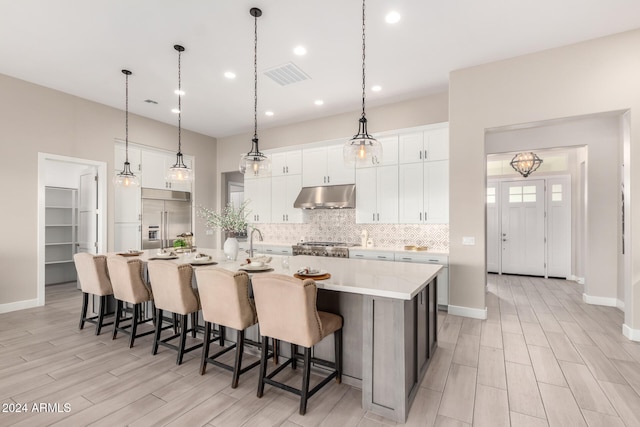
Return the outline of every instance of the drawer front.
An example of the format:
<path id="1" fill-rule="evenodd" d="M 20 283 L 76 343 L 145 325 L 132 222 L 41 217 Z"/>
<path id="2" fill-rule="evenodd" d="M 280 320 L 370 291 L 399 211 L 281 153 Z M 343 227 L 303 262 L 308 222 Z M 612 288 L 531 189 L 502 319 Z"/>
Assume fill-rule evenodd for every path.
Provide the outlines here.
<path id="1" fill-rule="evenodd" d="M 409 254 L 405 252 L 400 253 L 395 253 L 395 261 L 405 262 L 424 263 L 444 265 L 448 265 L 448 255 L 430 254 Z"/>
<path id="2" fill-rule="evenodd" d="M 349 258 L 362 259 L 374 260 L 387 261 L 395 261 L 395 256 L 393 252 L 377 251 L 367 251 L 349 250 Z"/>

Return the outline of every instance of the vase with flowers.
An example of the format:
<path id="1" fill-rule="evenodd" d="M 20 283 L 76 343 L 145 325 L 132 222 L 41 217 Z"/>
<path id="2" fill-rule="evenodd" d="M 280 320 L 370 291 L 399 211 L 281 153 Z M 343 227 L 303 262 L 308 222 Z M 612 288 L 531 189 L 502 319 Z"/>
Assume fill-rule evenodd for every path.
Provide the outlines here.
<path id="1" fill-rule="evenodd" d="M 236 261 L 239 247 L 237 236 L 246 232 L 248 224 L 246 219 L 249 213 L 246 209 L 247 202 L 243 202 L 239 207 L 235 207 L 232 203 L 228 203 L 221 213 L 204 207 L 200 207 L 197 214 L 204 220 L 208 228 L 219 228 L 225 233 L 226 239 L 223 246 L 223 250 L 228 260 Z"/>

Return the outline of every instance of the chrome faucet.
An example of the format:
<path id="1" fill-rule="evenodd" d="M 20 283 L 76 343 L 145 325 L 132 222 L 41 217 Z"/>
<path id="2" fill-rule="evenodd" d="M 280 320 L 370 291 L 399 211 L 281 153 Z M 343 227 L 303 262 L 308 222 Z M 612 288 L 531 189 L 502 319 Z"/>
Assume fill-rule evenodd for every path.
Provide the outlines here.
<path id="1" fill-rule="evenodd" d="M 253 233 L 257 231 L 259 235 L 259 241 L 263 241 L 263 237 L 262 234 L 259 229 L 255 228 L 253 228 L 250 234 L 250 238 L 249 257 L 252 258 L 253 258 L 254 254 L 253 243 Z"/>

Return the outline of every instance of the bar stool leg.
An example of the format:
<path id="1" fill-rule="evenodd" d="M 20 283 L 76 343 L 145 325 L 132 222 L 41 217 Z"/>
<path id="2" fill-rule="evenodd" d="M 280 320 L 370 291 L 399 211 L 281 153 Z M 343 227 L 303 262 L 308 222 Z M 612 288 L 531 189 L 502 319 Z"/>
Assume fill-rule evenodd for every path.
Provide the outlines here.
<path id="1" fill-rule="evenodd" d="M 172 313 L 173 324 L 174 334 L 177 334 L 178 332 L 178 315 L 174 313 Z"/>
<path id="2" fill-rule="evenodd" d="M 200 367 L 200 375 L 204 375 L 206 371 L 206 366 L 207 362 L 206 359 L 208 358 L 209 352 L 210 339 L 211 331 L 211 323 L 206 321 L 205 322 L 205 326 L 204 339 L 203 348 Z"/>
<path id="3" fill-rule="evenodd" d="M 82 305 L 81 316 L 79 324 L 79 329 L 83 329 L 86 317 L 88 306 L 88 293 L 84 292 L 83 293 L 83 301 Z"/>
<path id="4" fill-rule="evenodd" d="M 337 375 L 336 377 L 336 381 L 339 385 L 341 383 L 342 365 L 342 328 L 334 332 L 335 362 Z"/>
<path id="5" fill-rule="evenodd" d="M 114 325 L 112 335 L 112 341 L 116 338 L 118 330 L 120 323 L 121 314 L 122 310 L 122 301 L 120 300 L 116 300 L 116 310 L 115 314 Z"/>
<path id="6" fill-rule="evenodd" d="M 257 397 L 260 398 L 262 397 L 264 390 L 264 379 L 266 375 L 267 358 L 268 348 L 268 337 L 263 336 L 262 340 L 261 355 L 260 368 L 258 388 L 257 393 Z"/>
<path id="7" fill-rule="evenodd" d="M 189 316 L 185 314 L 181 316 L 181 323 L 180 340 L 178 350 L 178 354 L 176 364 L 179 365 L 182 363 L 186 341 L 188 325 L 188 318 Z"/>
<path id="8" fill-rule="evenodd" d="M 192 338 L 196 338 L 197 326 L 197 313 L 195 312 L 191 314 L 191 318 L 192 330 L 191 332 Z"/>
<path id="9" fill-rule="evenodd" d="M 234 389 L 238 387 L 239 377 L 241 369 L 242 360 L 244 347 L 244 330 L 237 330 L 237 338 L 235 363 L 234 367 L 232 383 L 231 387 Z"/>
<path id="10" fill-rule="evenodd" d="M 303 380 L 301 392 L 301 397 L 299 415 L 305 415 L 306 411 L 308 395 L 309 388 L 310 374 L 311 352 L 310 348 L 304 347 L 304 367 Z"/>
<path id="11" fill-rule="evenodd" d="M 291 344 L 291 360 L 292 358 L 291 366 L 293 370 L 296 370 L 297 368 L 297 360 L 296 356 L 298 348 L 298 346 L 294 344 Z"/>
<path id="12" fill-rule="evenodd" d="M 135 340 L 135 338 L 137 331 L 138 322 L 140 315 L 140 303 L 136 304 L 134 304 L 134 310 L 131 329 L 131 333 L 129 345 L 129 348 L 132 348 Z"/>
<path id="13" fill-rule="evenodd" d="M 154 341 L 152 349 L 152 355 L 158 354 L 157 353 L 157 352 L 160 340 L 161 334 L 163 311 L 162 309 L 157 309 L 157 313 L 156 317 L 157 319 L 155 332 L 154 337 Z M 175 321 L 174 324 L 175 326 Z"/>
<path id="14" fill-rule="evenodd" d="M 104 296 L 100 296 L 99 311 L 98 320 L 96 326 L 96 330 L 95 335 L 99 335 L 100 334 L 104 318 L 105 311 L 106 307 L 106 296 L 102 295 Z"/>

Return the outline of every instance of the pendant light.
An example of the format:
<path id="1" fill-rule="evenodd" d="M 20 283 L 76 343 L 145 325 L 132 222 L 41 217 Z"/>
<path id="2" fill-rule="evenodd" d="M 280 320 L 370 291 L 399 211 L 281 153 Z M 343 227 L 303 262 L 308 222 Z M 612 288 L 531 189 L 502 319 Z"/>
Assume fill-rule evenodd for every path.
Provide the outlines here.
<path id="1" fill-rule="evenodd" d="M 174 49 L 178 52 L 178 92 L 177 90 L 178 98 L 178 150 L 175 164 L 168 169 L 166 176 L 167 181 L 175 183 L 184 182 L 191 182 L 193 179 L 193 171 L 185 165 L 181 151 L 181 97 L 182 93 L 181 86 L 181 55 L 185 48 L 180 45 L 174 45 Z"/>
<path id="2" fill-rule="evenodd" d="M 525 178 L 526 178 L 532 173 L 539 168 L 539 166 L 544 162 L 535 153 L 531 152 L 521 153 L 516 154 L 510 163 L 513 168 L 518 172 Z"/>
<path id="3" fill-rule="evenodd" d="M 250 13 L 254 18 L 254 133 L 250 152 L 241 155 L 239 166 L 239 171 L 245 175 L 260 176 L 266 176 L 270 174 L 271 168 L 271 159 L 259 151 L 257 131 L 257 18 L 262 15 L 262 11 L 258 8 L 251 8 Z"/>
<path id="4" fill-rule="evenodd" d="M 125 161 L 122 171 L 114 177 L 114 185 L 121 187 L 136 187 L 140 185 L 139 179 L 131 170 L 128 155 L 128 81 L 129 77 L 132 73 L 131 71 L 124 69 L 120 71 L 125 75 L 125 148 Z"/>
<path id="5" fill-rule="evenodd" d="M 362 112 L 359 121 L 358 133 L 344 145 L 343 149 L 344 163 L 349 166 L 356 165 L 361 166 L 381 163 L 382 155 L 382 147 L 380 143 L 367 132 L 367 122 L 365 110 L 366 79 L 365 66 L 365 53 L 366 49 L 365 36 L 365 0 L 363 0 L 362 7 Z"/>

